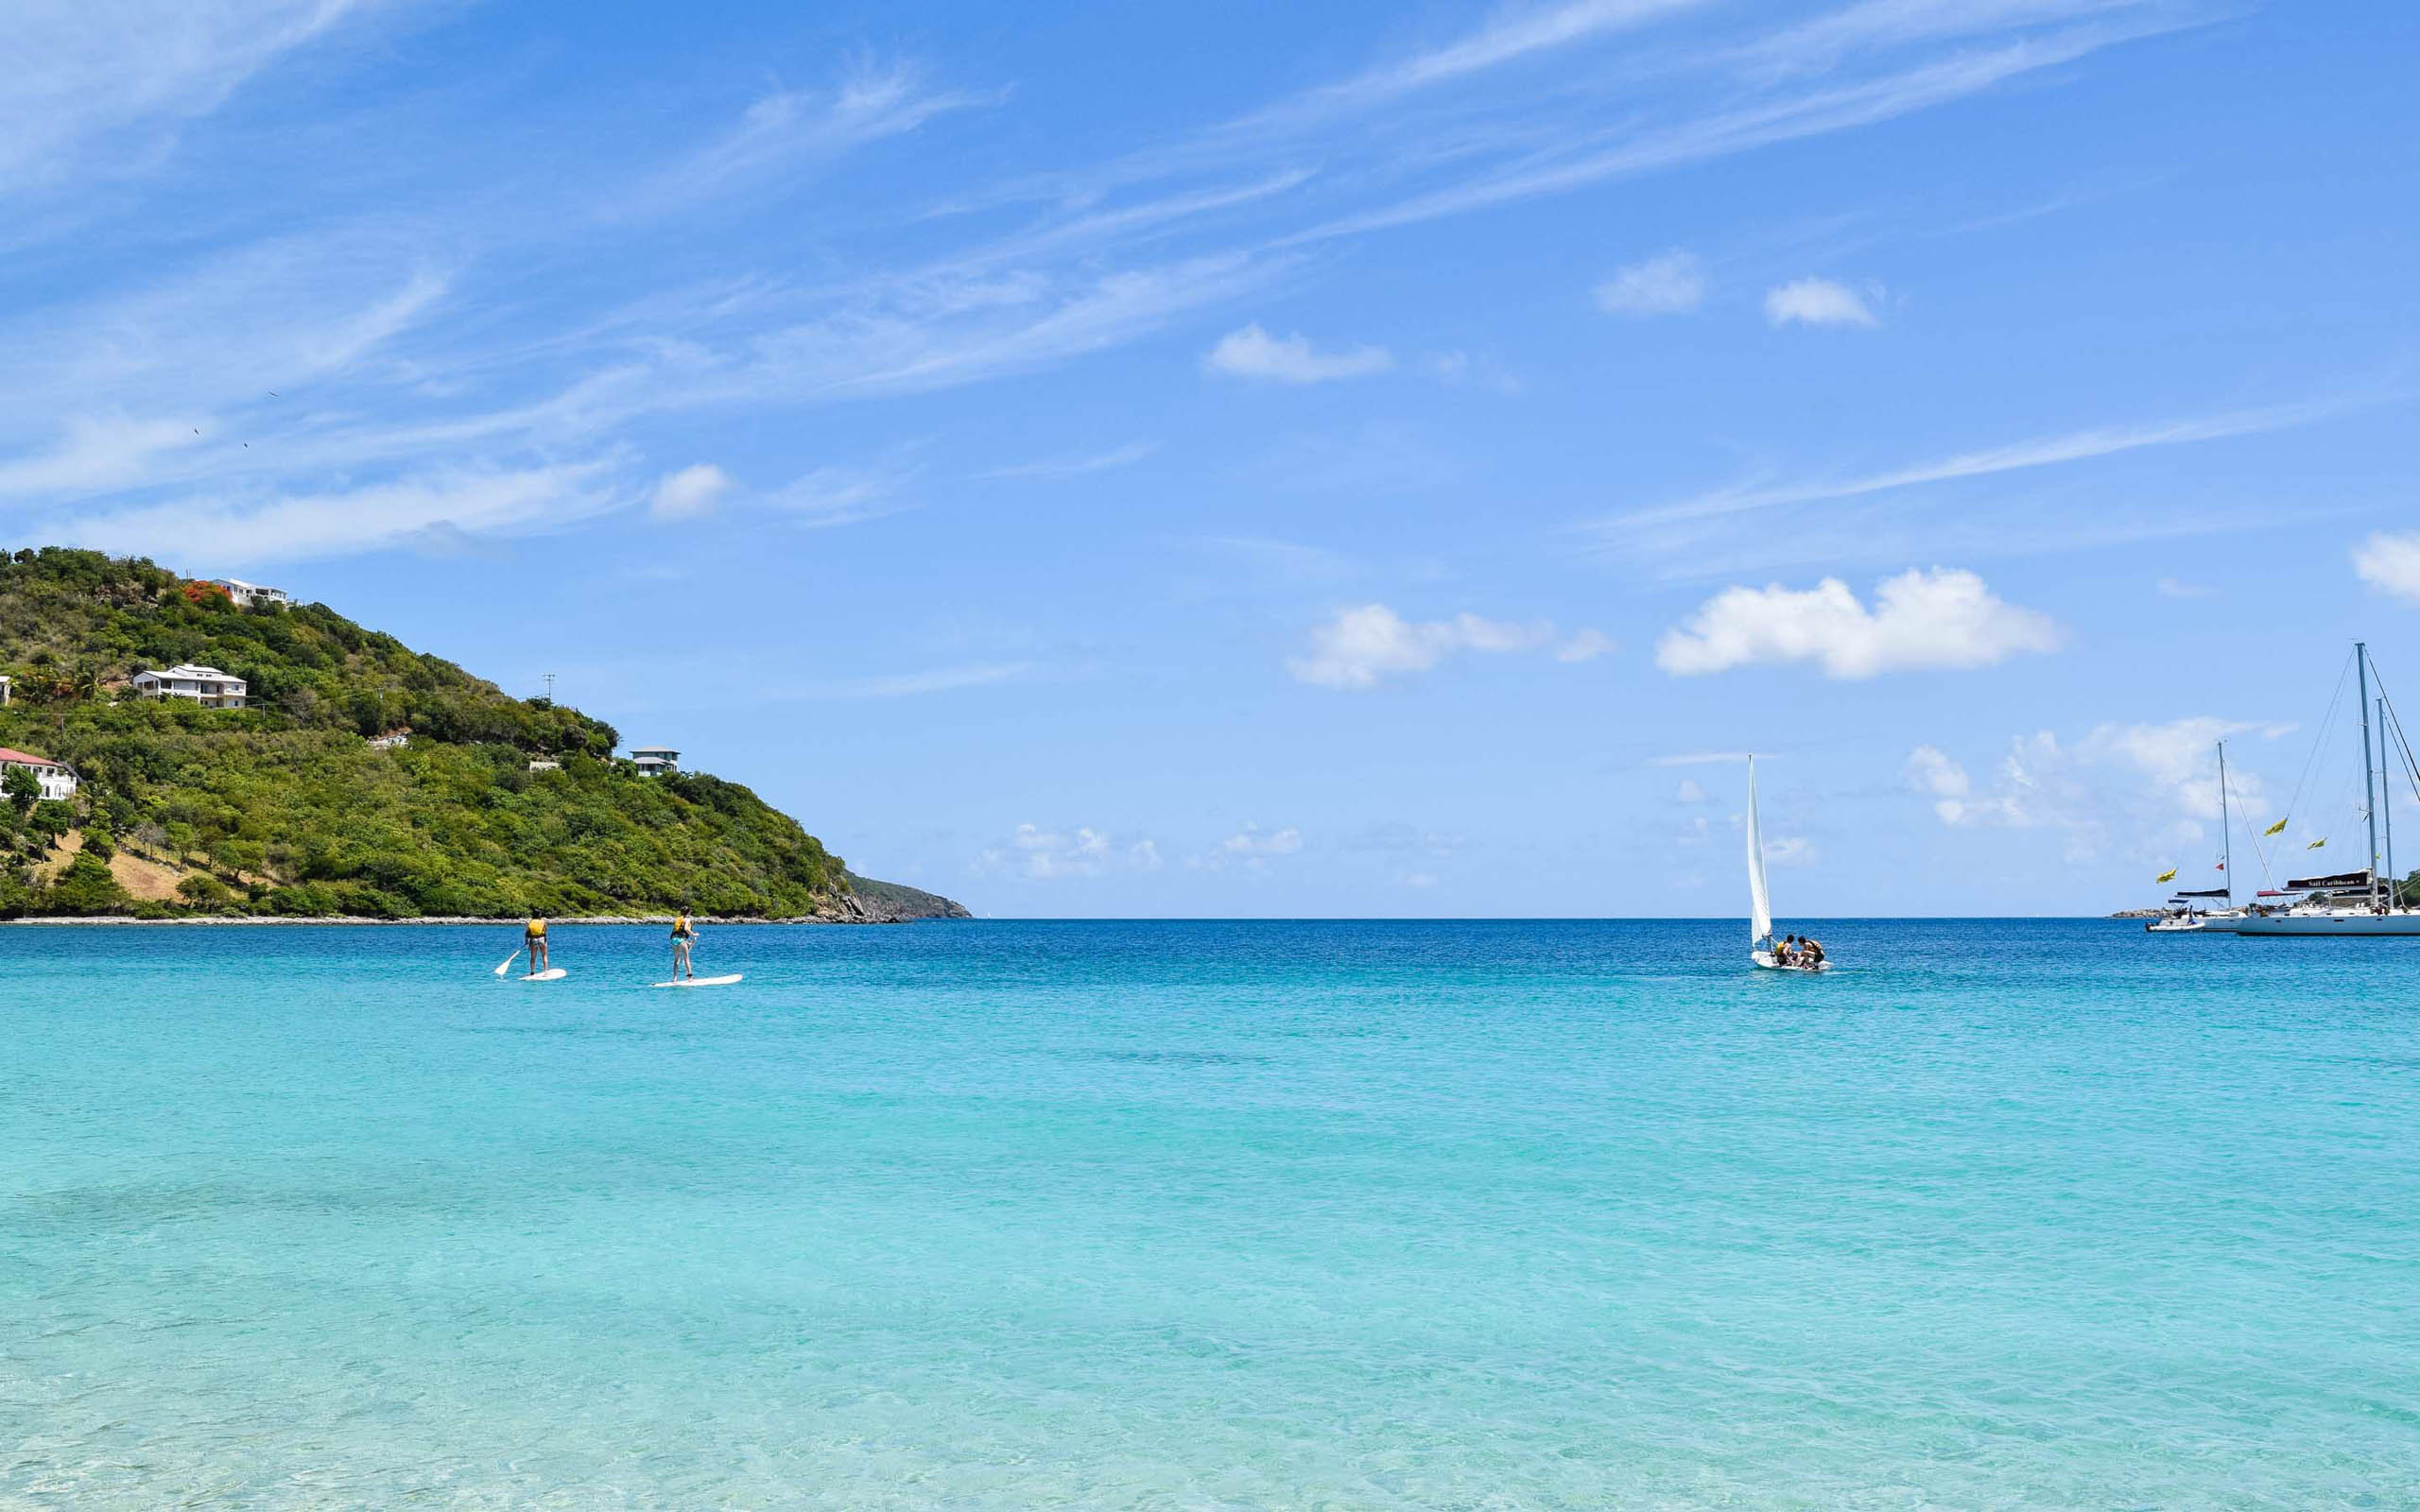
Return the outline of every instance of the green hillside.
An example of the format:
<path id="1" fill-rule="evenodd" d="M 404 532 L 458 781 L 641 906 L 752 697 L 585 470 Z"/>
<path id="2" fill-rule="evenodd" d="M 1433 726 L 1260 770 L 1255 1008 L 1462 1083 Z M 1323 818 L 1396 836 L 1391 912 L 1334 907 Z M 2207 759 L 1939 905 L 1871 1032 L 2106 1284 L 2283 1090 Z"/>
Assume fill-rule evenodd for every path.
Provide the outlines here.
<path id="1" fill-rule="evenodd" d="M 13 679 L 14 701 L 0 713 L 0 745 L 74 765 L 82 782 L 73 800 L 38 802 L 18 791 L 0 803 L 0 916 L 119 913 L 162 917 L 199 913 L 397 918 L 621 915 L 674 910 L 774 919 L 891 917 L 856 897 L 839 859 L 745 787 L 706 775 L 644 778 L 612 760 L 616 731 L 571 709 L 508 696 L 494 685 L 317 605 L 246 610 L 147 561 L 50 547 L 0 559 L 0 672 Z M 138 698 L 124 683 L 133 672 L 192 662 L 248 679 L 251 708 L 215 711 L 182 699 Z M 374 749 L 366 738 L 405 726 L 407 746 Z M 561 770 L 530 771 L 533 759 L 561 763 Z"/>

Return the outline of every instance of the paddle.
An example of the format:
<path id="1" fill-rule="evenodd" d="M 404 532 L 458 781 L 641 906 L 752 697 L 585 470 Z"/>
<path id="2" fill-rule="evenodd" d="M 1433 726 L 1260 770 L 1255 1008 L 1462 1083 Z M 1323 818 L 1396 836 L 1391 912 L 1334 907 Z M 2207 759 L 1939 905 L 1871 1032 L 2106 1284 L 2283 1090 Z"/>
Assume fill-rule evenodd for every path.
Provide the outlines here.
<path id="1" fill-rule="evenodd" d="M 495 969 L 493 974 L 500 977 L 506 974 L 522 954 L 522 949 L 516 948 L 515 952 Z"/>

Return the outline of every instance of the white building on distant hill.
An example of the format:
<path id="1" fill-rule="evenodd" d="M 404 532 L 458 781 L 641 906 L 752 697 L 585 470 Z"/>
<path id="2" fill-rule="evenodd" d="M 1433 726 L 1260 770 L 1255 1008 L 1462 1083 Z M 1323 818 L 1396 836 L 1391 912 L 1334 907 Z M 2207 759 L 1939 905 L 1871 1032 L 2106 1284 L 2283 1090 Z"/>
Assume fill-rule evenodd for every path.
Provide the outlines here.
<path id="1" fill-rule="evenodd" d="M 157 697 L 180 697 L 193 700 L 206 708 L 246 708 L 248 682 L 216 668 L 186 663 L 162 671 L 145 670 L 134 673 L 128 684 L 140 696 Z"/>
<path id="2" fill-rule="evenodd" d="M 640 776 L 677 775 L 679 751 L 669 747 L 647 747 L 631 748 L 630 761 Z"/>
<path id="3" fill-rule="evenodd" d="M 290 606 L 292 597 L 285 590 L 230 578 L 204 580 L 224 591 L 235 605 L 248 608 L 259 605 Z"/>
<path id="4" fill-rule="evenodd" d="M 411 730 L 408 727 L 403 727 L 368 739 L 368 745 L 372 749 L 384 750 L 409 746 Z"/>
<path id="5" fill-rule="evenodd" d="M 31 770 L 39 786 L 41 800 L 61 801 L 73 797 L 77 790 L 78 780 L 73 768 L 63 764 L 8 747 L 0 747 L 0 772 L 10 766 L 21 766 Z"/>

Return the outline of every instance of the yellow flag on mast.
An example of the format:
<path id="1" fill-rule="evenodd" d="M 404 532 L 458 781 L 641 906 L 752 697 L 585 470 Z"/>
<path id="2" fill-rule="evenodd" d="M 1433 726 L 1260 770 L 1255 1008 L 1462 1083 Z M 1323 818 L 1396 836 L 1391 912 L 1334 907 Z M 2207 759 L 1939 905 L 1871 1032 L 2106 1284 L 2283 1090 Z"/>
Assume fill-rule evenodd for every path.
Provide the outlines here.
<path id="1" fill-rule="evenodd" d="M 2177 875 L 2176 869 L 2172 868 L 2154 878 L 2155 882 L 2164 884 L 2172 881 Z"/>
<path id="2" fill-rule="evenodd" d="M 2325 836 L 2308 844 L 2306 850 L 2317 850 L 2325 847 L 2327 842 Z"/>
<path id="3" fill-rule="evenodd" d="M 2290 821 L 2290 816 L 2281 818 L 2264 832 L 2264 836 L 2273 836 L 2282 833 Z"/>

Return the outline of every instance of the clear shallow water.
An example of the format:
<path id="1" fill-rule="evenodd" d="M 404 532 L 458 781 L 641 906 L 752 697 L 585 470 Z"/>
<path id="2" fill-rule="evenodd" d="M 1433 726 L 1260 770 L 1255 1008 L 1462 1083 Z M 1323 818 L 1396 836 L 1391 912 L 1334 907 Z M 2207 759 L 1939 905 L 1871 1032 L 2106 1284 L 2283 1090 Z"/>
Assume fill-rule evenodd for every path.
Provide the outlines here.
<path id="1" fill-rule="evenodd" d="M 405 929 L 0 929 L 0 1504 L 990 1506 L 2404 1507 L 2420 1501 L 2420 947 L 2399 942 L 2149 938 L 2124 922 L 1845 923 L 1820 931 L 1848 969 L 1817 982 L 1742 971 L 1736 923 L 1036 924 L 709 930 L 700 969 L 749 972 L 739 988 L 662 992 L 662 929 L 560 929 L 560 985 L 496 981 L 509 930 Z"/>

